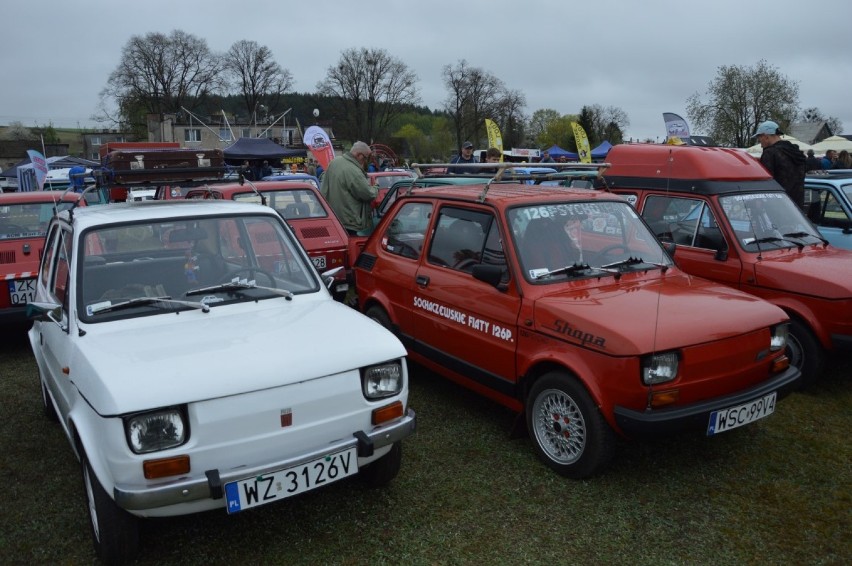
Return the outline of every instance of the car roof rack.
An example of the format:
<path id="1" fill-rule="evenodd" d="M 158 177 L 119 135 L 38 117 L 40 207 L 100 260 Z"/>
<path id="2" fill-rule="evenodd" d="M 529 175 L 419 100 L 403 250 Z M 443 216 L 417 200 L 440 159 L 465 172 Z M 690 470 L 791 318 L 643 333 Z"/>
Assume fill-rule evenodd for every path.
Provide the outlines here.
<path id="1" fill-rule="evenodd" d="M 474 163 L 470 164 L 448 163 L 431 163 L 425 164 L 413 163 L 411 167 L 417 176 L 413 178 L 409 193 L 414 188 L 416 179 L 429 176 L 422 172 L 437 169 L 445 169 L 444 173 L 440 175 L 450 177 L 470 175 L 476 175 L 478 170 L 487 175 L 482 178 L 487 179 L 482 192 L 478 198 L 479 202 L 483 202 L 492 183 L 497 182 L 511 182 L 530 179 L 537 180 L 548 179 L 550 175 L 557 175 L 565 171 L 587 171 L 599 175 L 611 165 L 605 162 L 593 163 L 547 163 L 546 165 L 525 163 L 506 162 L 498 163 Z M 557 170 L 553 173 L 549 172 L 516 174 L 510 171 L 517 168 L 544 168 Z M 463 168 L 470 173 L 446 173 L 446 168 Z M 492 173 L 496 168 L 496 173 Z"/>

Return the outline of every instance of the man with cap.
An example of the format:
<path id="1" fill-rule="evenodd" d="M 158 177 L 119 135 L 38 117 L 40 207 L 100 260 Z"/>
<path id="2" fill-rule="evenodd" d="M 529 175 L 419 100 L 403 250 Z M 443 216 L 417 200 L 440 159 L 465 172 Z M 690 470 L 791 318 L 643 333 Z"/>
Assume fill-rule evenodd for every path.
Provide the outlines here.
<path id="1" fill-rule="evenodd" d="M 804 205 L 804 183 L 806 159 L 799 147 L 786 140 L 781 139 L 782 132 L 775 121 L 766 121 L 759 124 L 755 133 L 752 137 L 757 139 L 763 149 L 760 159 L 761 163 L 778 183 L 782 186 L 790 197 L 801 209 Z"/>
<path id="2" fill-rule="evenodd" d="M 373 226 L 371 211 L 371 204 L 377 195 L 377 187 L 371 186 L 364 169 L 372 154 L 372 148 L 364 142 L 356 141 L 349 152 L 332 160 L 322 177 L 320 191 L 340 220 L 349 235 L 368 235 Z"/>
<path id="3" fill-rule="evenodd" d="M 461 153 L 453 158 L 450 163 L 454 164 L 458 163 L 467 164 L 480 162 L 473 154 L 473 144 L 469 141 L 465 141 L 462 145 Z M 463 167 L 448 167 L 446 172 L 452 174 L 467 173 L 472 173 L 476 171 Z"/>

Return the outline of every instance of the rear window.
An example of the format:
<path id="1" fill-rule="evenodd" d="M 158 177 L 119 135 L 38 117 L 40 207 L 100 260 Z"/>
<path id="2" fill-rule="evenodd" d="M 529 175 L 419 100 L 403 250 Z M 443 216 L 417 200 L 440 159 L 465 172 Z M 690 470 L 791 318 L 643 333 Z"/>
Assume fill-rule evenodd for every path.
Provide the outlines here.
<path id="1" fill-rule="evenodd" d="M 44 237 L 48 224 L 54 213 L 54 206 L 60 211 L 71 207 L 71 203 L 64 202 L 57 205 L 49 202 L 45 203 L 19 203 L 0 206 L 0 239 L 14 239 Z"/>

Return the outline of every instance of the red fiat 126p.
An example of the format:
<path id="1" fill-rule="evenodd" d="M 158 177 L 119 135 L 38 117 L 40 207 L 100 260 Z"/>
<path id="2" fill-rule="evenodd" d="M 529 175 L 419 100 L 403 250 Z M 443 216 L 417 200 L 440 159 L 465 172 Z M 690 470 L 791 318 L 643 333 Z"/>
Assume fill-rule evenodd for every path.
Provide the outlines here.
<path id="1" fill-rule="evenodd" d="M 746 293 L 681 272 L 630 204 L 617 195 L 582 189 L 495 182 L 476 185 L 414 188 L 398 199 L 370 237 L 354 266 L 360 309 L 399 335 L 413 360 L 526 416 L 527 428 L 542 459 L 558 473 L 580 479 L 601 470 L 614 451 L 615 434 L 631 437 L 661 434 L 698 428 L 710 436 L 757 420 L 774 412 L 776 401 L 798 386 L 800 371 L 790 366 L 785 355 L 788 316 L 778 307 Z"/>

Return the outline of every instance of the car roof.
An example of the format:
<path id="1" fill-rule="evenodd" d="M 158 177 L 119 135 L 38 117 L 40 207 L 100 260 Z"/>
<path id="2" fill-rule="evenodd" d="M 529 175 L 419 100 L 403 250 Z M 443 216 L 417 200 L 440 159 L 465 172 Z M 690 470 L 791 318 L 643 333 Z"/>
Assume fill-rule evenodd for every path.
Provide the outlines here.
<path id="1" fill-rule="evenodd" d="M 806 181 L 813 182 L 824 182 L 832 184 L 836 186 L 845 185 L 852 181 L 852 171 L 848 170 L 841 170 L 837 172 L 828 172 L 824 174 L 812 175 L 806 175 Z"/>
<path id="2" fill-rule="evenodd" d="M 781 187 L 758 161 L 746 153 L 736 149 L 713 147 L 689 146 L 674 146 L 654 144 L 621 144 L 613 147 L 607 156 L 610 167 L 596 183 L 598 188 L 663 190 L 682 193 L 701 194 L 720 194 L 761 191 L 784 191 Z"/>
<path id="3" fill-rule="evenodd" d="M 178 200 L 153 200 L 135 201 L 98 206 L 83 207 L 59 213 L 60 217 L 73 219 L 73 223 L 80 229 L 96 226 L 134 222 L 142 220 L 161 220 L 184 217 L 233 215 L 242 214 L 260 214 L 273 216 L 279 218 L 278 214 L 271 208 L 257 204 L 226 200 Z"/>
<path id="4" fill-rule="evenodd" d="M 258 181 L 252 183 L 258 192 L 266 192 L 286 190 L 310 190 L 318 194 L 318 190 L 313 184 L 307 180 L 291 180 L 289 181 Z M 204 191 L 216 191 L 220 192 L 224 195 L 230 195 L 244 193 L 254 193 L 252 186 L 247 183 L 241 185 L 238 183 L 228 183 L 226 184 L 218 184 L 192 188 L 187 194 Z"/>
<path id="5" fill-rule="evenodd" d="M 0 193 L 0 206 L 4 206 L 10 204 L 32 203 L 55 202 L 76 202 L 81 194 L 77 193 L 66 193 L 62 191 L 21 191 L 17 192 Z"/>

